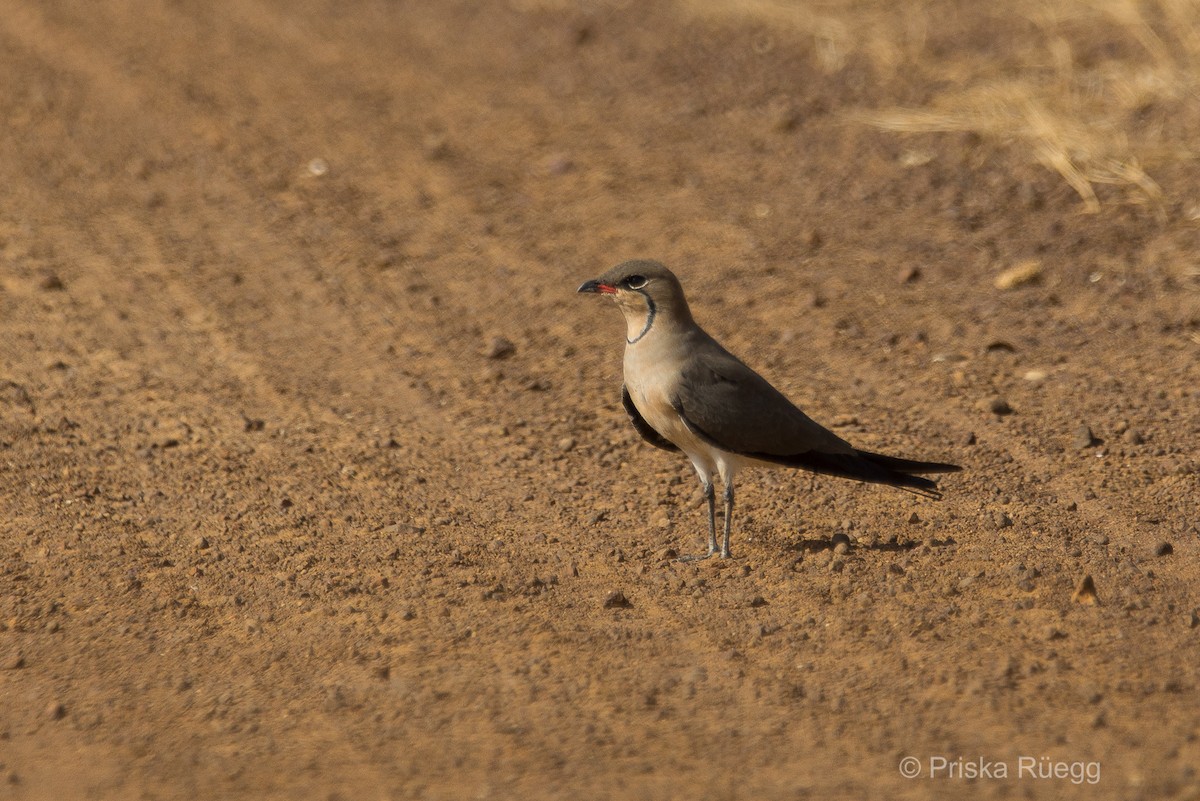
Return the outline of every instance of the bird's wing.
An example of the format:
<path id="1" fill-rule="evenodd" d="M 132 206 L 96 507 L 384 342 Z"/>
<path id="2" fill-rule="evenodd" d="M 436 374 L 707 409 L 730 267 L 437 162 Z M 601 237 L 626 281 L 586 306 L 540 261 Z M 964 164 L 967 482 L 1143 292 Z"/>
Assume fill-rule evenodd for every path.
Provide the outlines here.
<path id="1" fill-rule="evenodd" d="M 625 385 L 622 384 L 622 403 L 635 430 L 649 443 L 658 448 L 669 451 L 680 451 L 678 447 L 663 436 L 648 423 L 635 406 Z"/>
<path id="2" fill-rule="evenodd" d="M 781 461 L 811 453 L 834 454 L 855 454 L 853 447 L 811 419 L 764 379 L 710 338 L 694 347 L 683 369 L 673 397 L 674 408 L 693 432 L 722 450 L 772 461 Z"/>

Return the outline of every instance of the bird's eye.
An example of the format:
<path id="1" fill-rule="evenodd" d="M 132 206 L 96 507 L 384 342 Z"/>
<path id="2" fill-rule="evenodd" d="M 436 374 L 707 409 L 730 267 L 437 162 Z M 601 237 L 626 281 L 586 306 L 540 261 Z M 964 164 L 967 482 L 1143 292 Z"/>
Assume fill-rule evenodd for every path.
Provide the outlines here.
<path id="1" fill-rule="evenodd" d="M 646 286 L 647 280 L 644 276 L 638 275 L 631 275 L 625 279 L 624 284 L 630 289 L 637 290 Z"/>

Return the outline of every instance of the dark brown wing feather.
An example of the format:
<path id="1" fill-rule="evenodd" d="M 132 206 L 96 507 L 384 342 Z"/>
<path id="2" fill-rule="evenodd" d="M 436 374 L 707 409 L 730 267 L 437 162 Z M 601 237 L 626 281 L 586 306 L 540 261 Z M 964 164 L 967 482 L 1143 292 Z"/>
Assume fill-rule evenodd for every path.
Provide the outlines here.
<path id="1" fill-rule="evenodd" d="M 860 451 L 812 420 L 765 380 L 706 336 L 694 351 L 696 355 L 685 368 L 672 404 L 690 430 L 713 446 L 735 454 L 823 474 L 906 488 L 931 497 L 940 497 L 934 482 L 913 473 L 946 472 L 958 470 L 957 466 L 933 462 L 922 462 Z"/>

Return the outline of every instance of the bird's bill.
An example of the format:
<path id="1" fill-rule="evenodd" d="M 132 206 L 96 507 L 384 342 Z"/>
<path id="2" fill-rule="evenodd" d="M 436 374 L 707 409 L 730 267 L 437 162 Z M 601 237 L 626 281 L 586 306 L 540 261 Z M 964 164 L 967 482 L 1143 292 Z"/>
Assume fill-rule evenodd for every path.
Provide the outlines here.
<path id="1" fill-rule="evenodd" d="M 616 288 L 613 286 L 594 279 L 583 283 L 576 292 L 581 293 L 616 294 Z"/>

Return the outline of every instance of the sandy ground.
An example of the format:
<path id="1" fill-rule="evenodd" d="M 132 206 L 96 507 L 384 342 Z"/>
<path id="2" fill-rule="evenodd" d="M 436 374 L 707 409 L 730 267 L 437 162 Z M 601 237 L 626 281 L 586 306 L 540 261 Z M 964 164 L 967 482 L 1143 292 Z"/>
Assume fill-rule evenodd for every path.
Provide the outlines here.
<path id="1" fill-rule="evenodd" d="M 853 121 L 856 110 L 926 102 L 942 79 L 916 59 L 889 70 L 864 50 L 837 56 L 785 14 L 713 14 L 709 4 L 398 3 L 12 0 L 0 18 L 0 687 L 0 798 L 475 799 L 1190 798 L 1200 797 L 1200 546 L 1196 444 L 1200 429 L 1200 170 L 1183 158 L 1152 170 L 1163 200 L 1147 204 L 1123 186 L 1096 184 L 1100 213 L 1024 146 L 970 133 L 898 134 Z M 879 487 L 782 472 L 749 473 L 741 480 L 734 560 L 681 565 L 669 556 L 701 547 L 705 518 L 697 483 L 684 461 L 641 443 L 619 406 L 622 321 L 608 302 L 573 294 L 578 283 L 629 257 L 661 258 L 681 275 L 700 323 L 820 420 L 863 448 L 963 464 L 938 504 Z M 1025 23 L 987 15 L 980 4 L 931 0 L 921 53 L 997 61 Z M 1132 120 L 1180 143 L 1200 137 L 1200 104 L 1186 96 Z M 997 274 L 1033 263 L 1036 280 L 1000 290 Z M 1090 574 L 1100 603 L 1072 601 L 1077 582 Z M 839 531 L 853 539 L 846 553 L 829 548 Z M 1097 53 L 1125 46 L 1097 32 Z"/>

